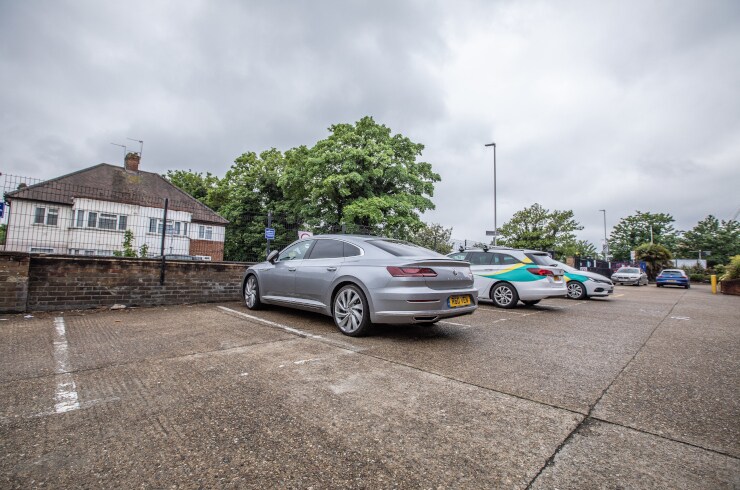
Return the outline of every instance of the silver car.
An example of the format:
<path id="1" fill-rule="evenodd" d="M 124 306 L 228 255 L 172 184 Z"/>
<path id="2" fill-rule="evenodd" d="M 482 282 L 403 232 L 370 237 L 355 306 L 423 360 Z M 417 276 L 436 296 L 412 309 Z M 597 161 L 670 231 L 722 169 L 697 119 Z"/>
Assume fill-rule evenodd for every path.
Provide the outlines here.
<path id="1" fill-rule="evenodd" d="M 257 309 L 263 304 L 274 304 L 323 313 L 333 317 L 335 323 L 342 333 L 351 336 L 365 335 L 372 323 L 405 324 L 417 323 L 431 324 L 441 319 L 470 314 L 477 308 L 477 293 L 469 263 L 451 259 L 430 250 L 401 241 L 378 237 L 346 235 L 323 235 L 299 240 L 279 252 L 274 251 L 269 254 L 266 261 L 249 267 L 243 277 L 242 290 L 246 306 L 250 309 Z"/>
<path id="2" fill-rule="evenodd" d="M 634 285 L 639 286 L 648 284 L 648 278 L 646 273 L 637 267 L 620 267 L 611 277 L 612 281 L 617 284 L 630 285 Z"/>

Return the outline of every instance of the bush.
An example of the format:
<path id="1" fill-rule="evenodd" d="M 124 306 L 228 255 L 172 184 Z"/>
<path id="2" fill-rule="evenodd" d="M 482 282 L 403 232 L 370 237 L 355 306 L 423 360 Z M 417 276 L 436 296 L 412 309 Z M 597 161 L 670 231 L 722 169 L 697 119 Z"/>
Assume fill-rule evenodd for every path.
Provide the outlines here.
<path id="1" fill-rule="evenodd" d="M 737 256 L 732 257 L 729 264 L 725 268 L 725 273 L 720 279 L 724 281 L 729 280 L 740 279 L 740 255 L 735 255 Z"/>

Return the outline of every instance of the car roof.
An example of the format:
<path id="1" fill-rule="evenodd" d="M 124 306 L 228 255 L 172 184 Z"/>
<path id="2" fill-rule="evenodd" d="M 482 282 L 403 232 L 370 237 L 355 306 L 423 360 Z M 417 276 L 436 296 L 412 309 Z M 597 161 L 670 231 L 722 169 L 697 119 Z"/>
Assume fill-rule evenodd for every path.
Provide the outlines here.
<path id="1" fill-rule="evenodd" d="M 550 256 L 547 252 L 529 249 L 522 249 L 507 247 L 497 246 L 493 246 L 486 249 L 478 248 L 466 248 L 461 251 L 451 252 L 451 253 L 474 252 L 480 252 L 503 251 L 518 251 L 528 253 L 544 254 Z"/>

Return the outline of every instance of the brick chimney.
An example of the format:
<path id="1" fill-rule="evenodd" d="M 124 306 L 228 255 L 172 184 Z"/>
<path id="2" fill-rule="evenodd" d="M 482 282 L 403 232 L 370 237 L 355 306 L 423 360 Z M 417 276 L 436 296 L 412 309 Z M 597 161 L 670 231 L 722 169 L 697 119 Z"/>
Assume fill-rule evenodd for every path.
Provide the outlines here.
<path id="1" fill-rule="evenodd" d="M 134 172 L 138 172 L 139 168 L 140 160 L 140 155 L 135 152 L 130 152 L 126 154 L 124 166 L 125 169 Z"/>

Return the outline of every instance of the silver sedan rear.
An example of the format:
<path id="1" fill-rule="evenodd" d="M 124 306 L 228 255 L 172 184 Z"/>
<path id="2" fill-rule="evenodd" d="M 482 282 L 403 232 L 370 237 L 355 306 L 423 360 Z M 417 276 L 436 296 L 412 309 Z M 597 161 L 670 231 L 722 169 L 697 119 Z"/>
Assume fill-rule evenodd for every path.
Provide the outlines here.
<path id="1" fill-rule="evenodd" d="M 333 317 L 336 325 L 345 335 L 358 336 L 366 334 L 372 323 L 406 324 L 415 323 L 431 324 L 441 319 L 470 314 L 477 308 L 477 291 L 473 285 L 473 276 L 468 263 L 451 259 L 430 250 L 400 241 L 376 237 L 344 235 L 322 235 L 297 241 L 278 253 L 270 253 L 267 261 L 247 268 L 242 284 L 243 297 L 248 308 L 257 309 L 263 304 L 273 304 L 319 312 Z"/>

